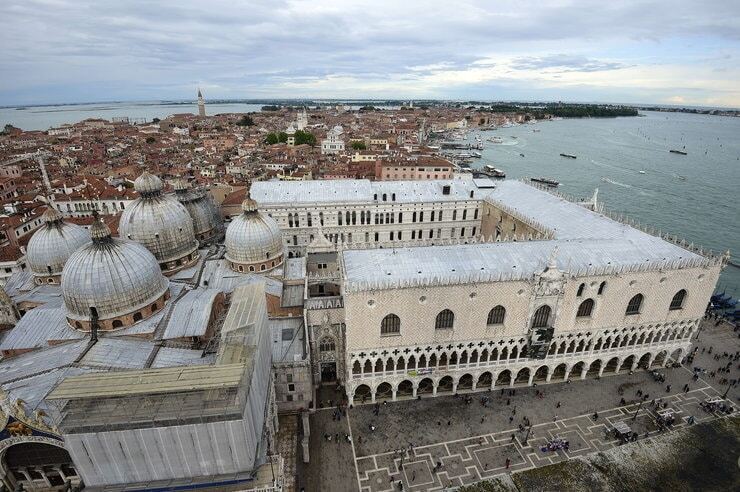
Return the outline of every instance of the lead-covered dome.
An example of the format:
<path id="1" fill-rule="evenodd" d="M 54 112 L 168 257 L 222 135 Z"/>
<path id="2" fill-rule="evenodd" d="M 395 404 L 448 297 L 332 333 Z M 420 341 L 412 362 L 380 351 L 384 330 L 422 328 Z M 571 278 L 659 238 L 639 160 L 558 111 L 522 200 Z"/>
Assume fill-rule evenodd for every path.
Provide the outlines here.
<path id="1" fill-rule="evenodd" d="M 100 219 L 96 219 L 91 229 L 92 241 L 71 255 L 64 267 L 61 278 L 61 286 L 68 323 L 78 329 L 89 330 L 91 318 L 96 315 L 101 330 L 110 330 L 131 325 L 160 311 L 169 297 L 168 281 L 162 274 L 156 259 L 144 246 L 135 242 L 111 238 L 109 229 Z"/>
<path id="2" fill-rule="evenodd" d="M 193 226 L 196 239 L 202 244 L 205 244 L 217 241 L 223 238 L 224 231 L 223 220 L 218 208 L 209 194 L 201 188 L 192 188 L 183 180 L 178 180 L 174 185 L 176 198 L 187 210 L 193 222 Z"/>
<path id="3" fill-rule="evenodd" d="M 65 263 L 73 252 L 90 241 L 89 233 L 82 227 L 64 221 L 62 215 L 50 205 L 42 216 L 43 224 L 33 235 L 28 244 L 26 253 L 29 266 L 37 284 L 45 283 L 58 284 Z"/>
<path id="4" fill-rule="evenodd" d="M 276 221 L 268 215 L 260 213 L 255 202 L 248 198 L 242 202 L 243 213 L 235 217 L 227 229 L 225 239 L 226 253 L 225 257 L 233 270 L 241 272 L 269 271 L 283 263 L 284 251 L 281 232 Z"/>
<path id="5" fill-rule="evenodd" d="M 119 225 L 120 236 L 140 243 L 153 253 L 164 273 L 169 274 L 193 264 L 198 259 L 197 246 L 192 220 L 186 208 L 173 197 L 162 193 L 163 183 L 159 178 L 146 171 L 134 181 L 134 186 L 140 197 L 133 201 L 123 212 Z"/>

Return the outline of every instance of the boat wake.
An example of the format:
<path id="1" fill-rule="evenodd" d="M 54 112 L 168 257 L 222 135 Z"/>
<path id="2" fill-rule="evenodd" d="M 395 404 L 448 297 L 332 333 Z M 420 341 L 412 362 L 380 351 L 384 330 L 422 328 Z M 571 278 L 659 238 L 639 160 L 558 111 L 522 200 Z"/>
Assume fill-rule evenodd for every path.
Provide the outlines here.
<path id="1" fill-rule="evenodd" d="M 601 177 L 601 181 L 625 188 L 632 188 L 632 185 L 627 184 L 616 181 L 606 177 Z"/>

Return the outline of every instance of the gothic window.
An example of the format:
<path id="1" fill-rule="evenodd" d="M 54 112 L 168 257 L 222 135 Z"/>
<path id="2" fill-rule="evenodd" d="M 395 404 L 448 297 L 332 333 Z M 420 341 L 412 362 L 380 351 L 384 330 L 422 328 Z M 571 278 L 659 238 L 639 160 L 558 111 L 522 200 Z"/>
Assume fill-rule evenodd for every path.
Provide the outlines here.
<path id="1" fill-rule="evenodd" d="M 550 316 L 551 312 L 551 308 L 547 305 L 543 305 L 537 309 L 533 317 L 532 328 L 543 328 L 548 326 Z"/>
<path id="2" fill-rule="evenodd" d="M 672 310 L 678 310 L 682 309 L 685 297 L 687 292 L 685 289 L 680 289 L 674 296 L 671 301 L 669 309 Z"/>
<path id="3" fill-rule="evenodd" d="M 598 295 L 602 295 L 604 293 L 606 285 L 606 281 L 602 281 L 602 282 L 599 287 L 598 291 Z"/>
<path id="4" fill-rule="evenodd" d="M 585 283 L 581 283 L 579 287 L 578 286 L 577 297 L 581 297 L 583 294 L 585 287 Z"/>
<path id="5" fill-rule="evenodd" d="M 504 322 L 506 311 L 504 307 L 499 305 L 490 310 L 487 320 L 487 325 L 492 325 L 503 324 Z"/>
<path id="6" fill-rule="evenodd" d="M 397 315 L 393 314 L 387 314 L 383 319 L 381 323 L 381 335 L 393 335 L 400 334 L 400 319 Z"/>
<path id="7" fill-rule="evenodd" d="M 450 309 L 445 309 L 438 314 L 436 318 L 435 325 L 435 329 L 449 329 L 453 328 L 454 322 L 454 314 Z"/>
<path id="8" fill-rule="evenodd" d="M 312 216 L 310 212 L 308 212 L 307 215 L 307 224 L 309 227 L 312 226 Z"/>
<path id="9" fill-rule="evenodd" d="M 587 299 L 582 302 L 578 308 L 576 316 L 579 317 L 590 317 L 594 306 L 594 301 L 591 299 Z"/>
<path id="10" fill-rule="evenodd" d="M 329 337 L 325 337 L 320 340 L 319 348 L 321 353 L 322 352 L 327 352 L 334 351 L 335 349 L 335 343 L 333 338 Z"/>
<path id="11" fill-rule="evenodd" d="M 639 314 L 644 297 L 641 293 L 636 295 L 629 301 L 625 314 L 628 315 L 632 315 Z"/>

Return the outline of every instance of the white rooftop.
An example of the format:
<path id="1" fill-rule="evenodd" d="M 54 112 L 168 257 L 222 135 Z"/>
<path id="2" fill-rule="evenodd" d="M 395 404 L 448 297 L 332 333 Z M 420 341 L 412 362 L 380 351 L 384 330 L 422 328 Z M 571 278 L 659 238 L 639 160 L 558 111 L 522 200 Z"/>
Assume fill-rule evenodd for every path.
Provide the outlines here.
<path id="1" fill-rule="evenodd" d="M 399 203 L 412 203 L 471 200 L 481 198 L 480 193 L 490 193 L 491 189 L 479 190 L 473 180 L 383 181 L 370 181 L 365 179 L 347 180 L 272 181 L 259 181 L 252 184 L 250 195 L 261 207 L 276 205 L 348 203 L 392 202 Z M 450 186 L 449 195 L 443 192 L 445 186 Z M 470 197 L 470 191 L 474 191 L 474 198 Z"/>
<path id="2" fill-rule="evenodd" d="M 349 291 L 422 285 L 496 281 L 529 277 L 544 270 L 555 247 L 558 269 L 574 273 L 583 272 L 613 271 L 623 269 L 652 268 L 658 265 L 669 267 L 678 263 L 702 262 L 704 258 L 678 246 L 608 218 L 581 206 L 517 181 L 504 181 L 488 196 L 524 216 L 544 224 L 554 230 L 554 239 L 518 242 L 496 242 L 388 249 L 348 250 L 343 252 L 345 275 L 345 289 Z"/>

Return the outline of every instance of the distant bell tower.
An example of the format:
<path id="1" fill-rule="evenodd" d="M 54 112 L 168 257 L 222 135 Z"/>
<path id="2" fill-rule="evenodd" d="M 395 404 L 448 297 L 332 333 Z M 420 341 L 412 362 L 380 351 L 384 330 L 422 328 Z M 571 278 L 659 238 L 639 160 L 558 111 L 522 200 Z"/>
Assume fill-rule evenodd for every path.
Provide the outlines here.
<path id="1" fill-rule="evenodd" d="M 206 116 L 205 107 L 205 102 L 204 100 L 200 89 L 198 89 L 198 113 L 200 117 L 204 117 Z"/>

